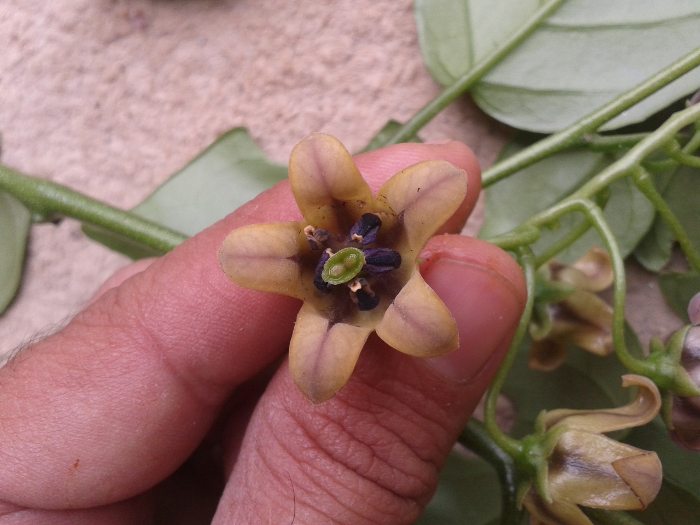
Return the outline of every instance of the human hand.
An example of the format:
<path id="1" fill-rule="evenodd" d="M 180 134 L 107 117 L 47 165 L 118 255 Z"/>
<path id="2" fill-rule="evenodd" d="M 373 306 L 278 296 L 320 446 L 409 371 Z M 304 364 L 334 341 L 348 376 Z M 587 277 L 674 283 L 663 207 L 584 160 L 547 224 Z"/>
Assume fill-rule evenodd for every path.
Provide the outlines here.
<path id="1" fill-rule="evenodd" d="M 213 524 L 288 523 L 401 524 L 415 521 L 435 490 L 439 469 L 494 374 L 513 335 L 525 302 L 524 278 L 517 264 L 500 249 L 476 239 L 451 235 L 433 237 L 422 254 L 424 278 L 448 306 L 459 327 L 460 348 L 440 358 L 421 360 L 399 353 L 371 335 L 348 384 L 332 399 L 315 407 L 295 388 L 284 357 L 300 302 L 287 297 L 248 290 L 229 283 L 218 266 L 217 252 L 228 231 L 247 224 L 301 219 L 287 182 L 280 184 L 158 260 L 138 262 L 116 275 L 99 291 L 94 301 L 63 330 L 23 351 L 0 372 L 0 523 L 73 524 L 201 523 L 209 503 L 218 504 Z M 469 179 L 468 197 L 442 231 L 458 232 L 473 208 L 480 188 L 478 165 L 472 153 L 461 143 L 402 144 L 358 156 L 355 162 L 374 191 L 399 170 L 422 160 L 444 159 L 465 170 Z M 194 458 L 173 474 L 197 450 Z"/>

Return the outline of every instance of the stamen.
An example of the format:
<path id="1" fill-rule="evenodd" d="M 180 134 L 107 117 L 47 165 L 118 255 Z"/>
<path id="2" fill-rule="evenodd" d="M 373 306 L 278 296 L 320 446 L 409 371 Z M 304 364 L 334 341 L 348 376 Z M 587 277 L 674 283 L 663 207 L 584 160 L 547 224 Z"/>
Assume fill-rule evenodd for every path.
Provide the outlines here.
<path id="1" fill-rule="evenodd" d="M 376 214 L 366 213 L 355 223 L 350 232 L 350 238 L 359 244 L 364 245 L 376 242 L 378 232 L 382 223 L 381 219 Z"/>
<path id="2" fill-rule="evenodd" d="M 349 285 L 350 291 L 350 296 L 353 302 L 358 305 L 358 310 L 363 311 L 371 310 L 378 306 L 380 299 L 371 288 L 366 279 L 362 278 L 357 278 Z"/>
<path id="3" fill-rule="evenodd" d="M 365 259 L 365 266 L 363 267 L 363 271 L 373 274 L 379 274 L 398 269 L 401 265 L 401 255 L 396 251 L 386 248 L 378 248 L 374 249 L 368 249 L 364 251 Z"/>
<path id="4" fill-rule="evenodd" d="M 313 283 L 316 288 L 320 291 L 326 293 L 330 293 L 332 285 L 324 280 L 322 276 L 323 271 L 325 263 L 328 261 L 333 254 L 330 249 L 326 249 L 322 254 L 317 265 L 315 272 L 315 277 Z"/>
<path id="5" fill-rule="evenodd" d="M 318 250 L 323 248 L 324 244 L 329 238 L 330 234 L 327 230 L 323 229 L 315 229 L 312 225 L 308 225 L 303 230 L 306 237 L 308 243 L 312 250 Z"/>

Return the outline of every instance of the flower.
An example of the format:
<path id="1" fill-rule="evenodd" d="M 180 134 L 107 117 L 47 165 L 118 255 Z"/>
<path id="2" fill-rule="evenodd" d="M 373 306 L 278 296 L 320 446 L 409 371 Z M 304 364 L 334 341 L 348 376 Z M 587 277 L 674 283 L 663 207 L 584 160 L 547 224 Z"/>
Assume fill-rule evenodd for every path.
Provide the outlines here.
<path id="1" fill-rule="evenodd" d="M 388 180 L 374 197 L 345 147 L 333 136 L 313 133 L 296 145 L 290 156 L 289 182 L 304 221 L 251 225 L 232 231 L 224 241 L 219 254 L 221 265 L 228 278 L 237 284 L 260 291 L 281 293 L 303 300 L 290 343 L 290 371 L 297 386 L 313 403 L 318 404 L 333 397 L 347 382 L 368 336 L 373 331 L 390 346 L 414 357 L 436 357 L 454 349 L 459 345 L 456 324 L 448 309 L 420 275 L 417 262 L 418 255 L 429 239 L 459 207 L 466 194 L 466 177 L 463 171 L 444 161 L 425 161 L 407 168 Z"/>
<path id="2" fill-rule="evenodd" d="M 675 441 L 687 449 L 700 452 L 700 395 L 681 396 L 673 394 L 671 402 L 671 435 Z M 687 329 L 680 354 L 680 364 L 684 371 L 686 377 L 696 390 L 700 387 L 700 294 L 696 294 L 690 301 L 688 309 L 688 315 L 693 325 Z"/>
<path id="3" fill-rule="evenodd" d="M 554 260 L 547 263 L 537 275 L 537 292 L 530 330 L 530 334 L 533 340 L 529 357 L 529 366 L 535 370 L 551 371 L 560 366 L 566 358 L 567 344 L 571 343 L 597 355 L 604 356 L 608 355 L 613 351 L 612 328 L 613 309 L 594 293 L 609 288 L 613 281 L 612 267 L 609 255 L 599 247 L 593 247 L 580 259 L 569 266 Z"/>
<path id="4" fill-rule="evenodd" d="M 648 378 L 634 375 L 624 375 L 623 386 L 638 386 L 637 396 L 630 404 L 615 409 L 597 410 L 571 410 L 561 409 L 541 413 L 536 424 L 547 449 L 547 464 L 538 474 L 536 483 L 527 487 L 522 502 L 531 515 L 531 524 L 563 525 L 593 525 L 577 505 L 610 510 L 642 510 L 656 497 L 662 483 L 662 467 L 656 452 L 647 452 L 609 438 L 601 434 L 646 424 L 655 417 L 661 406 L 661 398 L 657 386 Z"/>

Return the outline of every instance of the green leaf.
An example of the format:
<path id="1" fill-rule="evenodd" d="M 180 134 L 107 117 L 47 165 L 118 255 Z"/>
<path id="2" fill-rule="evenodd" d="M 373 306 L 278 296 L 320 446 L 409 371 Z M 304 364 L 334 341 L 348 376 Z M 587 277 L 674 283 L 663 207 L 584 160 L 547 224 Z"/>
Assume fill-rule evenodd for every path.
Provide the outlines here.
<path id="1" fill-rule="evenodd" d="M 21 279 L 28 235 L 31 221 L 31 212 L 22 204 L 9 194 L 0 192 L 0 248 L 0 297 L 0 313 L 4 312 L 11 302 L 18 290 Z"/>
<path id="2" fill-rule="evenodd" d="M 661 291 L 666 301 L 672 308 L 684 321 L 689 322 L 687 311 L 688 305 L 693 296 L 700 291 L 700 275 L 692 271 L 687 273 L 671 273 L 660 275 L 658 280 Z"/>
<path id="3" fill-rule="evenodd" d="M 135 213 L 187 235 L 193 235 L 218 221 L 265 190 L 287 177 L 287 167 L 271 162 L 250 136 L 245 128 L 234 128 L 223 135 L 203 152 L 165 182 L 140 204 L 133 209 Z"/>
<path id="4" fill-rule="evenodd" d="M 518 438 L 533 432 L 534 422 L 540 411 L 559 408 L 580 409 L 610 408 L 627 404 L 631 398 L 630 389 L 624 389 L 621 385 L 621 376 L 627 372 L 614 354 L 606 357 L 599 357 L 570 345 L 565 363 L 557 369 L 551 372 L 532 371 L 527 363 L 530 340 L 526 338 L 503 387 L 503 392 L 515 405 L 517 412 L 517 418 L 512 434 Z M 633 331 L 627 326 L 626 339 L 628 348 L 633 355 L 641 355 L 641 347 L 637 338 Z"/>
<path id="5" fill-rule="evenodd" d="M 488 238 L 508 232 L 537 213 L 548 208 L 573 192 L 616 159 L 612 155 L 581 149 L 572 149 L 554 155 L 532 165 L 509 177 L 498 182 L 486 189 L 485 218 L 479 237 Z M 655 214 L 654 208 L 630 180 L 626 178 L 613 182 L 604 209 L 604 214 L 618 242 L 623 258 L 631 252 L 650 228 Z M 543 230 L 540 240 L 532 246 L 535 253 L 542 253 L 565 235 L 583 220 L 583 216 L 578 213 L 564 216 L 555 231 Z M 593 245 L 604 245 L 596 230 L 591 229 L 566 250 L 557 255 L 557 259 L 570 264 L 578 259 Z M 501 155 L 502 160 L 526 147 L 526 143 L 516 138 L 505 147 Z"/>
<path id="6" fill-rule="evenodd" d="M 700 4 L 686 0 L 567 0 L 519 46 L 488 72 L 472 89 L 472 97 L 482 109 L 495 118 L 517 128 L 548 133 L 563 129 L 700 46 Z M 421 47 L 426 65 L 436 81 L 447 87 L 469 71 L 530 17 L 545 2 L 532 0 L 513 2 L 505 0 L 415 0 L 417 22 Z M 700 69 L 695 69 L 612 120 L 605 129 L 613 129 L 641 121 L 672 102 L 694 91 L 700 83 Z"/>
<path id="7" fill-rule="evenodd" d="M 391 119 L 381 129 L 369 142 L 366 147 L 357 153 L 362 153 L 374 150 L 380 147 L 384 144 L 396 134 L 403 124 L 395 120 Z M 423 141 L 416 135 L 414 135 L 404 142 L 419 143 Z"/>
<path id="8" fill-rule="evenodd" d="M 687 166 L 681 166 L 670 173 L 656 176 L 658 190 L 688 235 L 692 244 L 696 251 L 700 251 L 700 208 L 698 207 L 697 196 L 700 192 L 700 169 Z M 669 262 L 675 236 L 665 221 L 657 216 L 652 227 L 635 251 L 635 256 L 648 270 L 658 272 Z"/>
<path id="9" fill-rule="evenodd" d="M 448 458 L 447 462 L 440 474 L 439 484 L 436 492 L 421 518 L 417 521 L 415 525 L 462 525 L 466 523 L 473 525 L 486 525 L 497 522 L 501 509 L 501 497 L 500 486 L 496 472 L 487 462 L 480 458 L 468 456 L 460 452 L 453 451 Z"/>
<path id="10" fill-rule="evenodd" d="M 271 162 L 250 136 L 245 128 L 234 128 L 220 137 L 204 151 L 161 185 L 147 198 L 132 210 L 135 214 L 187 235 L 193 235 L 218 221 L 265 190 L 287 177 L 287 167 Z M 161 255 L 119 235 L 86 225 L 83 230 L 89 237 L 133 258 L 138 258 Z"/>

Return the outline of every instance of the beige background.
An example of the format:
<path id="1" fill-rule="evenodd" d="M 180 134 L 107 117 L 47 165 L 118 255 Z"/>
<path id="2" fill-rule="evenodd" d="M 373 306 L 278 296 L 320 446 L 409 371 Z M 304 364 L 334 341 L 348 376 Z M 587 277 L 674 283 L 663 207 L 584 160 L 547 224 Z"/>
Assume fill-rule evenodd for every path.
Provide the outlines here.
<path id="1" fill-rule="evenodd" d="M 3 136 L 3 163 L 26 173 L 48 178 L 122 208 L 134 206 L 170 175 L 230 127 L 245 125 L 264 150 L 276 161 L 285 162 L 293 145 L 312 130 L 336 134 L 351 151 L 360 149 L 389 118 L 405 120 L 439 92 L 421 61 L 411 0 L 311 0 L 293 2 L 278 0 L 0 0 L 0 131 Z M 26 272 L 19 297 L 0 321 L 0 357 L 37 333 L 52 332 L 82 307 L 104 279 L 129 261 L 84 238 L 73 221 L 64 221 L 60 226 L 40 225 L 32 228 Z M 483 166 L 491 165 L 508 132 L 485 116 L 466 99 L 444 112 L 420 133 L 424 139 L 459 138 L 474 149 Z M 668 332 L 653 285 L 642 281 L 632 287 L 644 301 L 629 311 L 636 325 Z"/>

